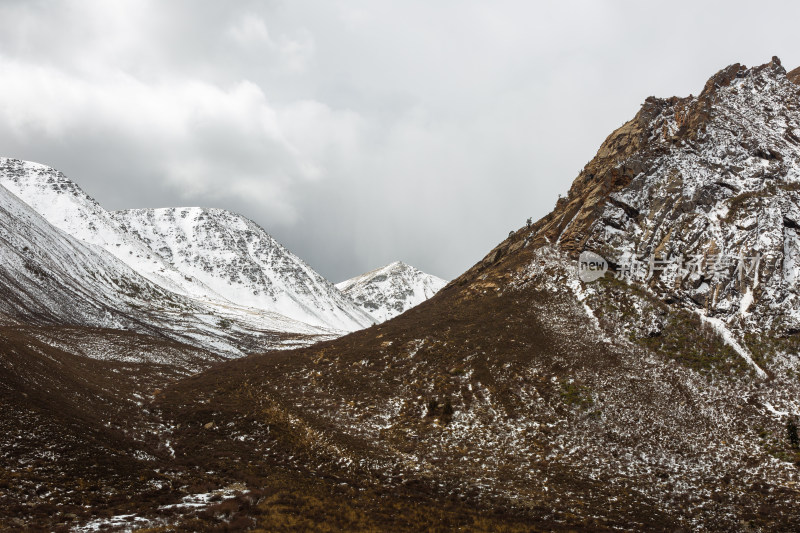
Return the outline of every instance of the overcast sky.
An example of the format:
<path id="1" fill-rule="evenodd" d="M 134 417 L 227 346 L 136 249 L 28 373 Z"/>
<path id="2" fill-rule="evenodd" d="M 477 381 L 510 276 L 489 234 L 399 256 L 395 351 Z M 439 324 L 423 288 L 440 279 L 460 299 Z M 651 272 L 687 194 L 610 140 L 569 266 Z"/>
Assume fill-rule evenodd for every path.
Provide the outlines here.
<path id="1" fill-rule="evenodd" d="M 646 97 L 697 94 L 711 74 L 732 63 L 761 64 L 778 54 L 787 70 L 800 64 L 800 42 L 797 38 L 800 3 L 587 1 L 565 2 L 438 0 L 268 1 L 1 1 L 0 6 L 0 154 L 45 163 L 62 170 L 108 209 L 179 206 L 221 207 L 249 216 L 334 283 L 398 259 L 450 280 L 467 269 L 527 218 L 544 216 L 613 129 L 632 117 Z"/>

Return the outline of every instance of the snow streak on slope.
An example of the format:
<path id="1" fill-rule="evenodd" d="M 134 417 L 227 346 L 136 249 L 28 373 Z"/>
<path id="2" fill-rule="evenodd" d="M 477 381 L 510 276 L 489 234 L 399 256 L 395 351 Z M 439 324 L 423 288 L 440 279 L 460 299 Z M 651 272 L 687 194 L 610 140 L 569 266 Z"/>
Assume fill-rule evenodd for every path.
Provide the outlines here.
<path id="1" fill-rule="evenodd" d="M 299 258 L 287 250 L 255 223 L 245 217 L 219 209 L 193 208 L 167 208 L 119 211 L 112 215 L 123 228 L 143 241 L 172 267 L 188 277 L 198 279 L 228 300 L 238 304 L 277 312 L 290 318 L 321 327 L 352 331 L 363 328 L 372 322 L 371 318 Z"/>
<path id="2" fill-rule="evenodd" d="M 400 314 L 430 298 L 445 285 L 446 281 L 398 261 L 386 266 L 337 284 L 338 288 L 374 317 L 377 322 L 382 322 Z"/>

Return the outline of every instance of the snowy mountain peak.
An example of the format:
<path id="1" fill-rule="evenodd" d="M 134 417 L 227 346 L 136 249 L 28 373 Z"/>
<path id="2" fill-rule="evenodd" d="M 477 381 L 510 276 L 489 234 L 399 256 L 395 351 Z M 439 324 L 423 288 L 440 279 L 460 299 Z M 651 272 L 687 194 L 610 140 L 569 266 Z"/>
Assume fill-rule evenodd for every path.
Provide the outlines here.
<path id="1" fill-rule="evenodd" d="M 211 300 L 223 300 L 221 296 L 215 294 L 196 280 L 187 278 L 173 269 L 139 239 L 127 233 L 101 205 L 62 173 L 46 165 L 7 158 L 0 158 L 0 183 L 57 228 L 82 241 L 103 248 L 150 281 L 180 295 L 205 298 Z"/>
<path id="2" fill-rule="evenodd" d="M 377 322 L 382 322 L 400 314 L 430 298 L 446 284 L 445 280 L 423 272 L 398 260 L 388 265 L 337 284 L 335 286 L 357 303 L 362 309 L 370 314 Z"/>
<path id="3" fill-rule="evenodd" d="M 185 275 L 199 280 L 218 294 L 237 304 L 262 309 L 268 309 L 312 325 L 350 331 L 362 328 L 371 322 L 371 318 L 298 257 L 285 248 L 255 222 L 235 213 L 215 208 L 188 207 L 184 208 L 141 209 L 114 212 L 113 217 L 124 229 L 143 241 L 173 268 Z"/>
<path id="4" fill-rule="evenodd" d="M 80 241 L 104 249 L 149 281 L 173 293 L 204 303 L 212 303 L 230 308 L 251 308 L 251 314 L 270 313 L 296 328 L 297 321 L 324 330 L 353 331 L 372 323 L 373 319 L 301 260 L 278 243 L 255 223 L 239 215 L 219 209 L 203 208 L 156 209 L 109 212 L 62 173 L 48 166 L 7 158 L 0 158 L 0 184 L 28 205 L 52 225 Z"/>

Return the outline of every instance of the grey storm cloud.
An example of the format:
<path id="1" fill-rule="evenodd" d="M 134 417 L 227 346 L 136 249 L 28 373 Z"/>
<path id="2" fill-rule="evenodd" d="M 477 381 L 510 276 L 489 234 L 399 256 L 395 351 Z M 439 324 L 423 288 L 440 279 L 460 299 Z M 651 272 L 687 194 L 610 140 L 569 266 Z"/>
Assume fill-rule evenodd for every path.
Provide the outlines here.
<path id="1" fill-rule="evenodd" d="M 693 2 L 358 1 L 224 2 L 172 1 L 7 1 L 0 3 L 0 154 L 45 163 L 62 170 L 109 209 L 194 205 L 222 207 L 252 218 L 334 282 L 400 259 L 446 279 L 459 275 L 527 219 L 545 215 L 610 132 L 633 116 L 646 97 L 696 94 L 710 75 L 731 63 L 761 64 L 778 54 L 788 68 L 800 61 L 795 28 L 800 12 L 797 3 Z"/>

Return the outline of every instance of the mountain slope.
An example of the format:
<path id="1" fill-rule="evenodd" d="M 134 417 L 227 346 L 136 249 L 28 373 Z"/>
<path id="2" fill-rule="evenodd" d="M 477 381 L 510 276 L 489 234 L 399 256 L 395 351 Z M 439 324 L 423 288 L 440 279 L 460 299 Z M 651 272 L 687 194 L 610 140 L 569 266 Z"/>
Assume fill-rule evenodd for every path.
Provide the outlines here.
<path id="1" fill-rule="evenodd" d="M 794 83 L 800 85 L 800 67 L 799 67 L 786 74 L 788 79 Z"/>
<path id="2" fill-rule="evenodd" d="M 7 319 L 27 323 L 93 324 L 99 326 L 123 329 L 134 325 L 137 321 L 133 316 L 133 307 L 149 301 L 170 300 L 171 293 L 148 283 L 135 272 L 100 249 L 77 240 L 55 228 L 4 187 L 0 186 L 0 258 L 0 278 L 4 296 L 0 302 L 0 308 Z"/>
<path id="3" fill-rule="evenodd" d="M 535 529 L 628 530 L 790 531 L 795 527 L 800 495 L 796 481 L 800 452 L 787 437 L 790 420 L 800 414 L 800 340 L 790 324 L 795 314 L 796 267 L 794 262 L 796 183 L 798 86 L 789 81 L 778 60 L 750 69 L 735 65 L 712 77 L 699 97 L 648 100 L 638 115 L 609 137 L 550 215 L 514 233 L 471 269 L 424 303 L 385 323 L 336 340 L 285 354 L 267 354 L 230 363 L 170 388 L 158 403 L 168 421 L 198 418 L 197 423 L 171 433 L 177 455 L 190 462 L 229 449 L 232 455 L 216 459 L 213 466 L 243 480 L 236 467 L 269 454 L 270 461 L 319 479 L 341 478 L 351 485 L 385 489 L 414 486 L 426 506 L 454 497 L 482 510 L 501 509 Z M 663 250 L 699 255 L 750 253 L 751 247 L 765 254 L 782 249 L 781 262 L 764 264 L 740 281 L 731 266 L 724 276 L 693 272 L 680 276 L 669 270 L 584 281 L 578 267 L 579 254 L 588 250 L 608 258 L 612 269 Z M 202 451 L 195 445 L 210 405 L 217 429 Z M 259 444 L 232 448 L 240 434 Z"/>
<path id="4" fill-rule="evenodd" d="M 444 286 L 447 282 L 437 277 L 427 274 L 413 267 L 400 262 L 396 262 L 337 284 L 336 287 L 358 304 L 362 309 L 368 313 L 378 322 L 382 322 L 400 314 L 430 298 Z"/>
<path id="5" fill-rule="evenodd" d="M 317 326 L 348 331 L 359 329 L 370 323 L 370 319 L 326 280 L 296 256 L 287 250 L 255 223 L 241 216 L 219 209 L 189 208 L 169 208 L 165 209 L 131 210 L 114 212 L 113 217 L 124 229 L 140 238 L 166 262 L 182 274 L 198 279 L 228 300 L 241 305 L 274 311 L 296 320 Z"/>
<path id="6" fill-rule="evenodd" d="M 183 485 L 191 482 L 191 474 L 181 483 L 176 477 L 166 478 L 160 471 L 170 456 L 169 445 L 152 437 L 158 423 L 145 403 L 169 382 L 210 366 L 222 358 L 209 351 L 165 339 L 126 331 L 79 327 L 0 327 L 0 499 L 0 531 L 74 530 L 77 522 L 105 516 L 115 500 L 128 503 L 142 500 L 145 496 L 162 503 L 181 501 L 170 484 Z M 96 354 L 105 350 L 120 356 L 118 360 L 104 360 Z M 67 346 L 74 337 L 83 347 L 82 353 L 75 353 Z M 62 346 L 53 346 L 50 338 L 56 338 Z"/>
<path id="7" fill-rule="evenodd" d="M 776 57 L 771 63 L 749 69 L 736 63 L 711 78 L 697 98 L 648 99 L 636 117 L 610 136 L 553 212 L 531 228 L 522 229 L 492 252 L 473 273 L 522 247 L 556 241 L 572 257 L 585 250 L 600 254 L 614 268 L 632 271 L 625 276 L 693 312 L 712 318 L 741 341 L 750 336 L 753 345 L 743 351 L 760 351 L 766 342 L 774 349 L 774 336 L 791 336 L 800 323 L 797 277 L 800 260 L 797 233 L 800 209 L 800 87 L 790 81 Z"/>

